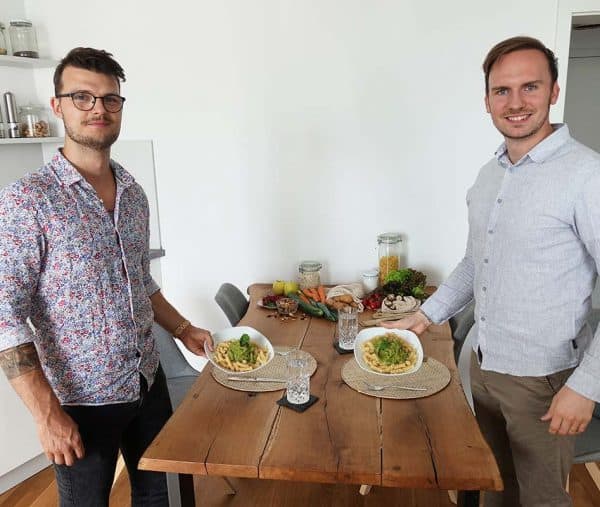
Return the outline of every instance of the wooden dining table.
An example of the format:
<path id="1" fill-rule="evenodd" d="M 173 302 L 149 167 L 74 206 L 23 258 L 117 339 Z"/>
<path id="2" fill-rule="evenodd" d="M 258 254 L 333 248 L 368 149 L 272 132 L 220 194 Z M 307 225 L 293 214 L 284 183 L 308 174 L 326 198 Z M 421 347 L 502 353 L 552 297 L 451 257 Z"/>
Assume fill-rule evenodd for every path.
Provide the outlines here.
<path id="1" fill-rule="evenodd" d="M 433 325 L 420 337 L 425 354 L 445 364 L 451 372 L 451 382 L 442 391 L 427 397 L 409 400 L 383 399 L 362 394 L 352 389 L 342 380 L 341 369 L 347 361 L 354 360 L 352 355 L 341 355 L 333 348 L 336 324 L 321 318 L 306 316 L 282 320 L 271 311 L 259 307 L 257 303 L 270 290 L 270 285 L 256 284 L 249 287 L 250 305 L 240 324 L 253 327 L 269 338 L 273 345 L 297 347 L 310 353 L 317 360 L 317 368 L 310 382 L 311 393 L 320 399 L 302 414 L 276 404 L 285 391 L 253 393 L 230 389 L 216 382 L 211 375 L 211 364 L 207 365 L 176 411 L 144 454 L 139 464 L 139 469 L 179 473 L 183 505 L 195 505 L 192 476 L 215 476 L 267 480 L 330 484 L 353 484 L 359 496 L 359 484 L 386 488 L 458 490 L 458 505 L 476 505 L 479 490 L 502 490 L 502 481 L 493 455 L 482 435 L 465 397 L 453 355 L 453 342 L 448 324 Z M 249 500 L 239 505 L 252 505 Z"/>

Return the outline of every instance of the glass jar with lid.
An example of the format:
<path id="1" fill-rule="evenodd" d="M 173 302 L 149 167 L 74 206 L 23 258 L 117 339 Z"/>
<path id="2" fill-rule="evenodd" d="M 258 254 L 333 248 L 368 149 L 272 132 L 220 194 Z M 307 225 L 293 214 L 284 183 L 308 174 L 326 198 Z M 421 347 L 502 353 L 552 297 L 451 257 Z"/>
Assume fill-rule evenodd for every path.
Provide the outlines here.
<path id="1" fill-rule="evenodd" d="M 21 137 L 27 137 L 31 138 L 46 137 L 50 137 L 50 129 L 47 110 L 45 107 L 38 105 L 30 105 L 32 104 L 19 107 L 19 126 Z"/>
<path id="2" fill-rule="evenodd" d="M 362 282 L 363 288 L 366 294 L 367 294 L 373 291 L 378 288 L 379 282 L 379 270 L 375 268 L 367 270 L 362 273 Z"/>
<path id="3" fill-rule="evenodd" d="M 322 267 L 321 263 L 317 261 L 302 261 L 299 266 L 299 285 L 301 289 L 312 288 L 318 287 L 321 283 L 320 278 L 320 271 Z"/>
<path id="4" fill-rule="evenodd" d="M 22 57 L 35 58 L 39 57 L 36 34 L 33 26 L 31 22 L 26 20 L 10 20 L 9 32 L 12 51 L 13 55 Z"/>
<path id="5" fill-rule="evenodd" d="M 402 251 L 402 239 L 399 233 L 390 232 L 391 233 L 380 234 L 377 239 L 378 243 L 379 269 L 379 278 L 380 284 L 384 283 L 385 279 L 390 272 L 400 269 L 400 262 Z"/>
<path id="6" fill-rule="evenodd" d="M 7 41 L 5 33 L 5 26 L 1 21 L 0 24 L 0 55 L 7 55 L 8 52 L 7 47 Z"/>

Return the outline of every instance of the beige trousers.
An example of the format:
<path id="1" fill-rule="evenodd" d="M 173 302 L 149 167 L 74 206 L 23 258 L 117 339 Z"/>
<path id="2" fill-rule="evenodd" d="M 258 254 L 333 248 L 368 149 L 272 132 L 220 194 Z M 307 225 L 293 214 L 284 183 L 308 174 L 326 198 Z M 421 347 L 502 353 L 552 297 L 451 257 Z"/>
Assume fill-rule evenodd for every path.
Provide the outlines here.
<path id="1" fill-rule="evenodd" d="M 474 352 L 471 359 L 471 383 L 476 416 L 483 434 L 495 455 L 504 484 L 504 491 L 484 493 L 485 507 L 562 507 L 572 506 L 571 498 L 564 488 L 573 460 L 574 436 L 556 436 L 548 432 L 549 422 L 539 421 L 548 409 L 554 396 L 570 376 L 572 369 L 541 377 L 521 377 L 482 370 Z"/>

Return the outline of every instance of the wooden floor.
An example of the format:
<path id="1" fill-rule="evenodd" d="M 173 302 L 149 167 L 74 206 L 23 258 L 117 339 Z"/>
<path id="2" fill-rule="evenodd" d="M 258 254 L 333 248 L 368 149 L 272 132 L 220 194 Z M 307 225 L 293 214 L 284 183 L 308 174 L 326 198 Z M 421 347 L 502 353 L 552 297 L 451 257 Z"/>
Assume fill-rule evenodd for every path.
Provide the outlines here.
<path id="1" fill-rule="evenodd" d="M 229 495 L 227 486 L 223 480 L 213 477 L 198 477 L 195 484 L 198 507 L 235 507 L 268 506 L 303 507 L 308 505 L 316 507 L 371 507 L 389 505 L 400 505 L 408 507 L 452 507 L 446 493 L 434 490 L 403 490 L 391 488 L 374 487 L 368 496 L 363 497 L 358 494 L 358 486 L 316 484 L 244 479 L 231 479 L 237 491 L 237 495 Z M 52 469 L 48 468 L 0 496 L 0 507 L 56 507 L 58 498 Z M 600 494 L 583 465 L 575 465 L 572 470 L 570 487 L 575 507 L 600 507 Z M 110 507 L 125 507 L 130 505 L 130 492 L 126 470 L 117 479 L 111 494 Z"/>

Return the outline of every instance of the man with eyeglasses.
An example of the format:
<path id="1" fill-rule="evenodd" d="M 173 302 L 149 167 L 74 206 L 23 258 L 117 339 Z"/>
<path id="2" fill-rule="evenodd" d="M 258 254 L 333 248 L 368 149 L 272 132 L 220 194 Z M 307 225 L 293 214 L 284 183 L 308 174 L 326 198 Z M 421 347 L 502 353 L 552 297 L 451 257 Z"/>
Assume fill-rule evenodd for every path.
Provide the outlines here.
<path id="1" fill-rule="evenodd" d="M 0 366 L 34 417 L 42 447 L 55 468 L 61 506 L 107 506 L 119 448 L 129 471 L 133 506 L 168 506 L 165 474 L 137 471 L 139 458 L 171 414 L 171 405 L 152 332 L 153 319 L 174 334 L 194 353 L 203 354 L 204 343 L 213 346 L 210 332 L 193 326 L 168 303 L 149 273 L 149 209 L 144 191 L 126 170 L 110 159 L 110 147 L 119 137 L 124 99 L 120 94 L 120 82 L 125 80 L 123 69 L 106 51 L 76 47 L 60 62 L 54 74 L 55 96 L 51 100 L 52 110 L 63 121 L 66 133 L 64 146 L 46 166 L 2 190 L 0 194 Z"/>

